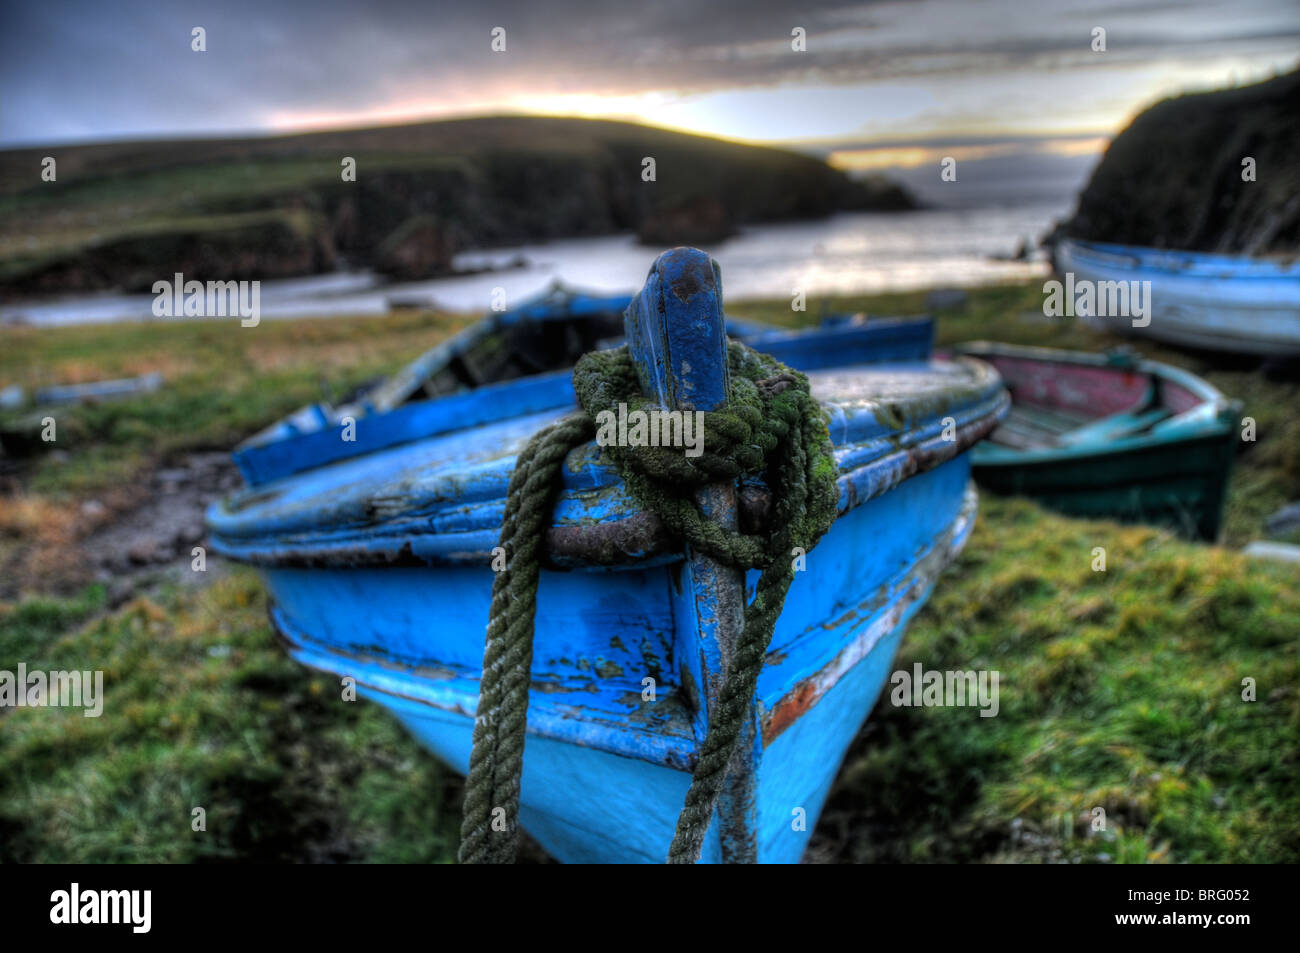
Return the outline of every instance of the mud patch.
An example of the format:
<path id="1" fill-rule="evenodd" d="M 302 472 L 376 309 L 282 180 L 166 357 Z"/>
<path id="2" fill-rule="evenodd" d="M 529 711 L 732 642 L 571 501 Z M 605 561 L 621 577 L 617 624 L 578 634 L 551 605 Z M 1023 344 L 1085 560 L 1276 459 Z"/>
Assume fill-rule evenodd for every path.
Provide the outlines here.
<path id="1" fill-rule="evenodd" d="M 25 592 L 65 593 L 95 582 L 109 585 L 110 603 L 122 602 L 140 588 L 172 573 L 205 581 L 205 574 L 190 571 L 194 547 L 205 544 L 204 514 L 210 503 L 242 486 L 238 471 L 225 452 L 193 453 L 170 465 L 149 470 L 135 483 L 89 498 L 57 505 L 24 496 L 12 476 L 2 500 L 15 509 L 27 501 L 45 511 L 32 526 L 18 528 L 17 538 L 0 553 L 0 599 L 13 599 Z M 48 527 L 57 526 L 59 532 L 48 532 Z"/>

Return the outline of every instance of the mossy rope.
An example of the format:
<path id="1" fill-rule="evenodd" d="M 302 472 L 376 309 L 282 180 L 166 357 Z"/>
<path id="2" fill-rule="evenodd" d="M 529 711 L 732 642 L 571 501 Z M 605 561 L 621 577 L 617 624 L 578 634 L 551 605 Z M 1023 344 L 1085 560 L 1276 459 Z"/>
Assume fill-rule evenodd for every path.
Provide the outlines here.
<path id="1" fill-rule="evenodd" d="M 703 454 L 692 459 L 673 447 L 603 447 L 635 500 L 693 549 L 736 569 L 761 569 L 754 599 L 744 609 L 742 632 L 713 710 L 667 859 L 671 863 L 696 863 L 753 696 L 775 625 L 794 577 L 795 550 L 810 551 L 836 518 L 838 496 L 837 473 L 825 412 L 810 394 L 806 376 L 737 342 L 728 344 L 729 396 L 722 408 L 704 414 Z M 518 815 L 536 603 L 543 544 L 561 482 L 561 468 L 568 452 L 592 439 L 600 411 L 662 409 L 642 394 L 631 354 L 625 347 L 586 354 L 576 365 L 572 379 L 581 410 L 536 433 L 519 456 L 509 484 L 500 542 L 507 562 L 494 579 L 480 692 L 465 797 L 459 858 L 462 863 L 513 863 L 516 854 Z M 724 528 L 703 513 L 694 496 L 706 485 L 760 476 L 770 489 L 773 506 L 765 531 L 750 535 Z"/>

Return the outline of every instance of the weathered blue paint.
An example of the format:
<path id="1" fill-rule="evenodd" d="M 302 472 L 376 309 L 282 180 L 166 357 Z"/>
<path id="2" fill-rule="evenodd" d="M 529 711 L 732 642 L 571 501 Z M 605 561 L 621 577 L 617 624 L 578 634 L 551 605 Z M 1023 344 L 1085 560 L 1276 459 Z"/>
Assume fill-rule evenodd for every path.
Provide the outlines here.
<path id="1" fill-rule="evenodd" d="M 768 331 L 739 336 L 746 344 L 771 355 L 790 366 L 805 372 L 833 367 L 842 367 L 866 364 L 926 360 L 930 355 L 933 336 L 933 321 L 928 318 L 881 318 L 864 324 L 834 325 L 815 331 Z"/>
<path id="2" fill-rule="evenodd" d="M 555 856 L 566 861 L 663 861 L 701 732 L 695 723 L 701 681 L 684 682 L 676 660 L 698 653 L 697 611 L 685 588 L 681 564 L 605 573 L 544 572 L 540 588 L 523 796 L 525 825 Z M 964 456 L 913 479 L 846 516 L 809 556 L 809 572 L 797 579 L 776 632 L 756 704 L 766 740 L 758 761 L 759 861 L 796 861 L 807 836 L 792 829 L 792 809 L 803 806 L 811 829 L 840 760 L 883 685 L 904 625 L 928 594 L 939 568 L 962 546 L 973 516 L 973 501 L 961 496 L 970 470 Z M 485 570 L 411 568 L 364 570 L 270 569 L 267 581 L 276 601 L 274 620 L 297 660 L 339 676 L 352 676 L 367 695 L 392 708 L 427 745 L 457 771 L 466 770 L 491 577 Z M 643 677 L 656 678 L 656 701 L 642 701 Z M 704 859 L 721 859 L 721 843 L 714 842 Z M 899 510 L 925 519 L 900 521 Z"/>
<path id="3" fill-rule="evenodd" d="M 574 399 L 569 372 L 558 372 L 495 385 L 490 385 L 435 400 L 416 402 L 396 407 L 386 413 L 353 417 L 351 440 L 345 439 L 346 423 L 330 421 L 327 427 L 236 450 L 235 459 L 249 485 L 260 485 L 274 479 L 451 431 L 491 423 L 516 416 L 570 406 Z M 320 411 L 320 419 L 327 421 L 324 411 Z"/>
<path id="4" fill-rule="evenodd" d="M 776 630 L 751 713 L 752 725 L 704 848 L 703 861 L 790 862 L 799 858 L 840 760 L 881 690 L 904 626 L 968 534 L 974 511 L 968 448 L 1005 413 L 1007 402 L 996 375 L 976 362 L 833 365 L 835 343 L 806 349 L 814 392 L 829 410 L 841 473 L 841 515 L 797 577 Z M 458 771 L 467 767 L 492 578 L 490 563 L 513 459 L 533 431 L 568 410 L 567 405 L 406 441 L 268 482 L 213 508 L 209 515 L 214 549 L 262 565 L 274 603 L 272 618 L 296 659 L 356 682 L 364 693 L 390 708 L 432 751 Z M 575 548 L 541 573 L 521 816 L 524 826 L 562 861 L 663 861 L 716 692 L 758 574 L 743 574 L 630 530 L 615 560 L 598 545 Z M 661 258 L 627 315 L 628 339 L 643 368 L 647 391 L 669 407 L 714 407 L 726 392 L 721 294 L 714 267 L 702 253 L 677 249 Z M 597 540 L 644 517 L 591 445 L 570 455 L 550 539 L 554 548 L 584 534 Z M 737 520 L 736 487 L 708 488 L 705 503 L 720 520 Z M 494 391 L 497 406 L 510 400 L 517 382 Z M 795 809 L 805 811 L 806 830 L 795 830 Z"/>

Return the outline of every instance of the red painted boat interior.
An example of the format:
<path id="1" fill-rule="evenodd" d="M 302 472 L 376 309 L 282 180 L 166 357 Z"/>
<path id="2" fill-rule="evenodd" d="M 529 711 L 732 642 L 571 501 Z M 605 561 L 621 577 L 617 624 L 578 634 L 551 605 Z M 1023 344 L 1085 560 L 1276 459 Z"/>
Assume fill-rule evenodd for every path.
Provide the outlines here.
<path id="1" fill-rule="evenodd" d="M 1084 419 L 1096 419 L 1119 413 L 1141 410 L 1150 398 L 1151 377 L 1147 374 L 1132 370 L 1023 359 L 1017 357 L 984 355 L 980 358 L 995 367 L 1010 390 L 1014 405 L 1066 412 Z M 1194 396 L 1184 391 L 1191 404 L 1196 402 Z"/>
<path id="2" fill-rule="evenodd" d="M 989 439 L 995 444 L 1019 450 L 1100 444 L 1146 432 L 1164 420 L 1195 407 L 1202 398 L 1184 386 L 1148 372 L 1120 366 L 1103 366 L 999 354 L 980 354 L 981 359 L 993 365 L 1004 380 L 1012 397 L 1012 410 Z"/>
<path id="3" fill-rule="evenodd" d="M 1188 411 L 1202 402 L 1202 398 L 1198 397 L 1195 393 L 1188 389 L 1168 380 L 1163 380 L 1161 387 L 1161 405 L 1167 408 L 1175 415 Z"/>

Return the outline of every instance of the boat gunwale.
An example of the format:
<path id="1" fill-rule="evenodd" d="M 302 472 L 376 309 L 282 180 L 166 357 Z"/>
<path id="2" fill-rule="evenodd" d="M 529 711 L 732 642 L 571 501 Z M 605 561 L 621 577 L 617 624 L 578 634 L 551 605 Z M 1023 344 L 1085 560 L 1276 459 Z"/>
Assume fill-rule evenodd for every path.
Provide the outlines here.
<path id="1" fill-rule="evenodd" d="M 443 502 L 436 507 L 402 512 L 380 524 L 372 519 L 325 531 L 314 529 L 299 533 L 267 532 L 244 535 L 224 534 L 213 526 L 212 516 L 226 501 L 215 502 L 208 515 L 210 548 L 221 556 L 263 567 L 369 567 L 432 566 L 478 564 L 492 558 L 492 548 L 497 545 L 503 498 Z M 835 448 L 842 468 L 838 478 L 840 515 L 883 494 L 917 473 L 926 472 L 968 451 L 993 431 L 1010 409 L 1011 399 L 992 368 L 982 367 L 999 385 L 979 402 L 950 413 L 955 426 L 952 440 L 945 439 L 943 420 L 929 421 L 929 426 L 908 432 L 903 439 L 877 436 Z M 552 568 L 581 569 L 639 568 L 683 558 L 683 552 L 655 516 L 638 510 L 620 517 L 554 525 L 548 529 L 545 557 Z M 586 496 L 621 486 L 612 469 L 608 483 L 565 488 L 558 499 L 557 510 Z M 463 517 L 478 511 L 482 526 L 453 532 L 437 529 L 437 512 L 450 510 Z M 743 496 L 742 512 L 761 513 L 768 510 L 766 494 L 760 489 Z M 590 453 L 591 444 L 574 452 Z"/>
<path id="2" fill-rule="evenodd" d="M 572 368 L 539 372 L 406 403 L 398 402 L 418 388 L 408 383 L 437 374 L 437 360 L 445 365 L 483 338 L 528 319 L 543 323 L 591 316 L 589 312 L 531 315 L 531 311 L 546 307 L 548 300 L 507 312 L 493 313 L 464 328 L 390 376 L 361 400 L 334 408 L 316 403 L 304 406 L 240 442 L 232 452 L 236 463 L 249 485 L 259 488 L 292 476 L 455 431 L 467 426 L 459 416 L 469 410 L 475 415 L 472 426 L 498 423 L 520 412 L 505 410 L 519 394 L 526 394 L 525 403 L 535 413 L 572 406 L 574 400 L 571 385 Z M 763 349 L 797 348 L 812 345 L 830 354 L 839 339 L 867 334 L 876 337 L 891 333 L 908 337 L 925 330 L 924 355 L 929 356 L 934 321 L 929 315 L 881 317 L 861 325 L 827 328 L 785 328 L 729 317 L 724 318 L 728 336 Z M 400 435 L 383 438 L 377 446 L 335 441 L 348 417 L 368 425 L 396 426 Z M 316 417 L 316 425 L 304 430 L 296 421 L 301 417 Z M 321 457 L 320 446 L 329 446 L 329 452 Z M 485 398 L 490 399 L 490 408 L 484 409 Z"/>
<path id="3" fill-rule="evenodd" d="M 1060 243 L 1061 250 L 1068 256 L 1099 266 L 1136 273 L 1147 271 L 1174 279 L 1275 281 L 1300 278 L 1300 259 L 1295 256 L 1261 256 L 1237 255 L 1093 241 L 1066 236 Z"/>

